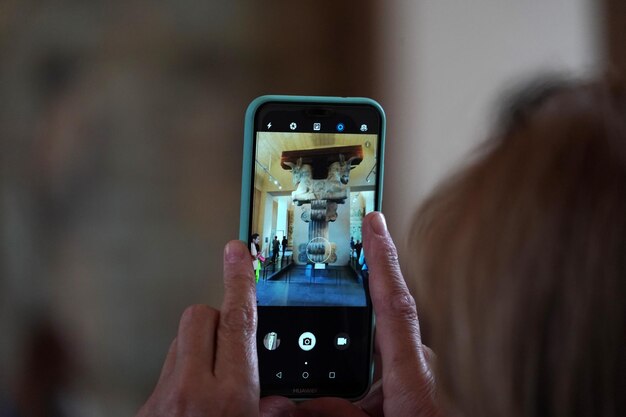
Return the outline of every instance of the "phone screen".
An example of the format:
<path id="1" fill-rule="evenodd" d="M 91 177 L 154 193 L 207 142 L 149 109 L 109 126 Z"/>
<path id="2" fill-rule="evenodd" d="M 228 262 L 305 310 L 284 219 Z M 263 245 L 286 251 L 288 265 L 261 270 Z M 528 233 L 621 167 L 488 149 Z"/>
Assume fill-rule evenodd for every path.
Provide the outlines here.
<path id="1" fill-rule="evenodd" d="M 270 101 L 258 107 L 253 117 L 251 166 L 249 170 L 248 242 L 257 281 L 258 326 L 257 345 L 262 395 L 281 395 L 304 398 L 331 395 L 356 399 L 365 394 L 371 381 L 372 347 L 372 311 L 368 288 L 367 264 L 362 247 L 361 223 L 366 213 L 380 209 L 383 115 L 375 105 Z"/>

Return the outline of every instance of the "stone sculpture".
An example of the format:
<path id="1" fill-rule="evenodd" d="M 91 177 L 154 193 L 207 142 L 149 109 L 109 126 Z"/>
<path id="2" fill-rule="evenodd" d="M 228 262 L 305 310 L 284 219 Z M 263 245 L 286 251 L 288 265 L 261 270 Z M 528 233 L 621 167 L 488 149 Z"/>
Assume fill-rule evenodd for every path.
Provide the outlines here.
<path id="1" fill-rule="evenodd" d="M 330 222 L 334 222 L 338 218 L 337 210 L 339 204 L 344 204 L 349 195 L 350 172 L 362 161 L 362 150 L 360 146 L 355 146 L 284 152 L 281 163 L 285 169 L 289 168 L 292 174 L 293 184 L 297 187 L 291 194 L 293 202 L 299 206 L 306 204 L 311 206 L 303 211 L 301 219 L 309 225 L 309 242 L 302 257 L 313 263 L 332 263 L 336 257 L 332 252 L 332 243 L 328 241 L 329 232 L 328 228 Z M 314 178 L 315 169 L 327 173 L 325 178 Z M 347 152 L 350 157 L 346 158 L 342 151 Z M 305 163 L 303 157 L 312 163 Z"/>

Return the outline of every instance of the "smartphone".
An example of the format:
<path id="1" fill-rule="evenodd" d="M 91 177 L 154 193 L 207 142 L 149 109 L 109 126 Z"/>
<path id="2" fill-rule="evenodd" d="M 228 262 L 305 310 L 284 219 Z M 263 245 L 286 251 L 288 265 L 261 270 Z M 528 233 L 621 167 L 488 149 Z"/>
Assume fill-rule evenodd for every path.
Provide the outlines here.
<path id="1" fill-rule="evenodd" d="M 246 111 L 243 161 L 240 239 L 248 242 L 257 283 L 258 326 L 257 341 L 261 395 L 279 395 L 301 399 L 324 396 L 334 396 L 355 400 L 365 395 L 370 387 L 373 371 L 372 357 L 374 322 L 369 294 L 366 261 L 362 248 L 361 220 L 369 212 L 381 209 L 385 128 L 385 115 L 381 106 L 369 98 L 355 98 L 288 96 L 262 96 L 252 102 Z"/>

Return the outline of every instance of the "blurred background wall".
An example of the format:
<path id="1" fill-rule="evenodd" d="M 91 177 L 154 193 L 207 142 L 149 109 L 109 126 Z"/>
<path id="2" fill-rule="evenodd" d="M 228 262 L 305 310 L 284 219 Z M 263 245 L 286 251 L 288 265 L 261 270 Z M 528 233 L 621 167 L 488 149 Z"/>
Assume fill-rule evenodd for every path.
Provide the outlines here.
<path id="1" fill-rule="evenodd" d="M 579 74 L 601 72 L 624 48 L 615 39 L 626 20 L 620 13 L 606 13 L 619 2 L 598 3 L 591 0 L 505 1 L 383 1 L 335 2 L 271 0 L 194 1 L 186 0 L 74 1 L 0 1 L 0 387 L 0 408 L 21 405 L 24 415 L 49 415 L 56 406 L 64 416 L 132 415 L 151 391 L 183 308 L 191 303 L 221 304 L 221 257 L 224 243 L 238 235 L 243 113 L 249 100 L 266 93 L 367 96 L 380 100 L 388 115 L 384 210 L 403 259 L 412 257 L 406 231 L 419 200 L 448 172 L 464 160 L 489 129 L 494 101 L 503 88 L 540 71 L 555 70 Z"/>
<path id="2" fill-rule="evenodd" d="M 593 74 L 603 70 L 606 55 L 603 4 L 590 0 L 509 1 L 475 0 L 471 2 L 424 0 L 412 2 L 391 2 L 398 7 L 383 8 L 380 34 L 382 61 L 387 63 L 386 70 L 381 72 L 379 93 L 384 97 L 389 119 L 389 144 L 387 156 L 384 210 L 394 217 L 389 220 L 391 233 L 400 241 L 400 259 L 409 259 L 412 254 L 404 232 L 410 228 L 416 205 L 451 169 L 467 161 L 471 149 L 484 140 L 496 115 L 498 100 L 509 89 L 541 74 L 557 72 L 574 76 Z M 401 146 L 393 146 L 399 139 Z"/>

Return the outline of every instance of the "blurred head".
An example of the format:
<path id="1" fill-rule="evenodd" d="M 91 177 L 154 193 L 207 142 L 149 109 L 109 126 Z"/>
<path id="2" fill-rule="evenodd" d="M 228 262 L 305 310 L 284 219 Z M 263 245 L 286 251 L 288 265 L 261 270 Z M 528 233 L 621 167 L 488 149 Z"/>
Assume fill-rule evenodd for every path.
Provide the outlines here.
<path id="1" fill-rule="evenodd" d="M 552 83 L 523 90 L 508 108 L 496 133 L 485 145 L 476 161 L 443 184 L 420 208 L 411 236 L 417 241 L 415 267 L 418 275 L 418 307 L 432 332 L 430 342 L 438 356 L 437 378 L 443 401 L 463 416 L 625 416 L 626 334 L 626 96 L 622 88 L 609 82 L 585 83 Z"/>
<path id="2" fill-rule="evenodd" d="M 250 239 L 250 243 L 253 243 L 258 244 L 259 240 L 259 234 L 257 233 L 253 233 L 255 234 L 252 234 Z"/>

